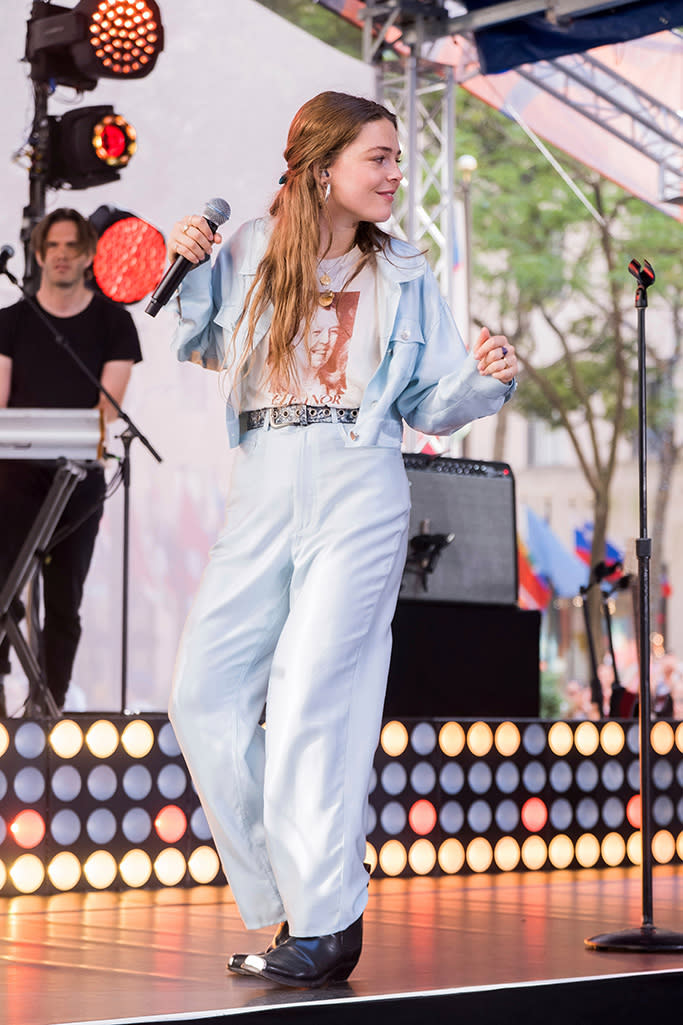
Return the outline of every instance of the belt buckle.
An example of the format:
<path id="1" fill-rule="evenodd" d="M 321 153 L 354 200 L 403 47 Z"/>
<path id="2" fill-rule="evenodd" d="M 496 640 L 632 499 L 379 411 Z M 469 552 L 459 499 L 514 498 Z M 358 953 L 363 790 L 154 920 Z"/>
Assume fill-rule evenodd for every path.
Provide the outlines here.
<path id="1" fill-rule="evenodd" d="M 283 407 L 270 407 L 269 414 L 270 428 L 278 429 L 293 425 L 307 425 L 306 408 L 304 404 L 291 404 Z"/>

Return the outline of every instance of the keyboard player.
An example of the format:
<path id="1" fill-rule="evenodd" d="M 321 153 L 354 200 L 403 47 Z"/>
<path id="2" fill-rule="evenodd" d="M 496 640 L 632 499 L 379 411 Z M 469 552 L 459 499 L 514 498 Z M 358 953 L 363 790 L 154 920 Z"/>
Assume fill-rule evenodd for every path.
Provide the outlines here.
<path id="1" fill-rule="evenodd" d="M 130 313 L 93 291 L 88 285 L 98 237 L 90 222 L 74 210 L 59 207 L 35 226 L 30 241 L 42 274 L 36 298 L 43 311 L 101 383 L 121 405 L 134 364 L 142 358 L 136 329 Z M 42 564 L 44 612 L 42 658 L 48 687 L 59 709 L 63 709 L 81 632 L 79 608 L 103 509 L 105 486 L 103 467 L 94 463 L 71 496 L 55 531 L 63 538 L 49 552 Z M 0 311 L 0 408 L 101 408 L 106 421 L 116 419 L 116 411 L 59 344 L 25 299 Z M 28 530 L 37 515 L 54 476 L 55 465 L 37 460 L 0 460 L 0 576 L 4 579 L 14 562 Z M 7 637 L 0 645 L 0 715 L 6 715 L 2 677 L 11 670 Z M 13 608 L 14 615 L 24 614 L 22 609 Z"/>

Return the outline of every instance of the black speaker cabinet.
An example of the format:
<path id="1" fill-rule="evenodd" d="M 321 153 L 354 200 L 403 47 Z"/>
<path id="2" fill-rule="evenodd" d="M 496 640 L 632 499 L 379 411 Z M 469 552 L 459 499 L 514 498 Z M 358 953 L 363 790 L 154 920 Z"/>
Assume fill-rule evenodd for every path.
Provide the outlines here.
<path id="1" fill-rule="evenodd" d="M 481 604 L 516 605 L 518 586 L 514 478 L 508 464 L 416 454 L 403 456 L 411 486 L 411 511 L 408 553 L 400 597 L 417 601 L 444 601 Z"/>
<path id="2" fill-rule="evenodd" d="M 393 646 L 384 711 L 384 717 L 536 718 L 539 714 L 540 693 L 539 652 L 540 612 L 509 606 L 483 605 L 399 600 L 393 623 Z"/>

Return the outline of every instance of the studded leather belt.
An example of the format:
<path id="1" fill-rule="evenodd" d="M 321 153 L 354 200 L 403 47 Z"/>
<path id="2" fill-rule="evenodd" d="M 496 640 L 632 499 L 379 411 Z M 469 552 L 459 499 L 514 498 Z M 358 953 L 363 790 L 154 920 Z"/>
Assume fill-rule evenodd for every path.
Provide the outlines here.
<path id="1" fill-rule="evenodd" d="M 261 428 L 268 422 L 271 428 L 279 428 L 289 426 L 304 426 L 317 423 L 355 423 L 359 412 L 358 408 L 340 408 L 332 406 L 317 406 L 302 404 L 291 404 L 283 406 L 269 407 L 247 411 L 245 415 L 246 425 L 246 430 Z"/>

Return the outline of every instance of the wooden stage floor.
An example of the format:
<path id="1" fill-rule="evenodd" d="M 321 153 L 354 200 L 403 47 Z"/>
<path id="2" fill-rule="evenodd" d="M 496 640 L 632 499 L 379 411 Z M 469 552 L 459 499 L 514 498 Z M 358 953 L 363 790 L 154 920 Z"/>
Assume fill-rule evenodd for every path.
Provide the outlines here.
<path id="1" fill-rule="evenodd" d="M 650 954 L 591 952 L 582 945 L 587 936 L 641 925 L 641 886 L 639 869 L 373 880 L 365 924 L 364 953 L 348 984 L 315 991 L 281 989 L 225 972 L 226 955 L 236 950 L 261 950 L 271 932 L 245 934 L 227 888 L 175 889 L 0 899 L 2 938 L 0 948 L 0 1019 L 4 1025 L 62 1025 L 66 1023 L 234 1021 L 365 1021 L 363 1007 L 373 1006 L 372 1021 L 532 1021 L 534 1013 L 505 1011 L 517 991 L 530 991 L 529 1006 L 539 1008 L 538 992 L 547 992 L 556 1009 L 564 1005 L 567 983 L 613 984 L 632 1008 L 632 981 L 665 987 L 683 1001 L 683 953 Z M 654 876 L 655 925 L 661 928 L 683 931 L 683 867 L 657 867 Z M 436 1009 L 418 1011 L 415 997 L 468 995 L 467 1017 Z M 497 992 L 499 1009 L 490 1016 L 473 1013 L 474 1000 Z M 604 1016 L 573 1015 L 572 1021 L 626 1021 L 628 1016 Z M 651 997 L 641 988 L 646 1019 Z"/>

